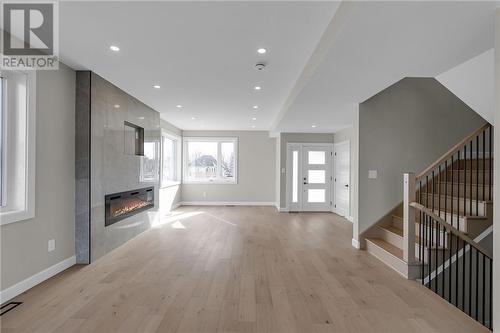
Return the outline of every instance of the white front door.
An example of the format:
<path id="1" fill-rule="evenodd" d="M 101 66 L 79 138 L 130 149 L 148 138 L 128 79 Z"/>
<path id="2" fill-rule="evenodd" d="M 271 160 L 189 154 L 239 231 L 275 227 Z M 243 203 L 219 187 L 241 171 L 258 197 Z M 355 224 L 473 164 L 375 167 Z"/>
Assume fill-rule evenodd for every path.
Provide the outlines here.
<path id="1" fill-rule="evenodd" d="M 332 183 L 332 144 L 289 144 L 287 151 L 287 179 L 287 198 L 288 206 L 290 211 L 331 211 L 332 203 L 331 199 Z"/>
<path id="2" fill-rule="evenodd" d="M 349 140 L 335 145 L 334 146 L 334 187 L 335 191 L 334 196 L 334 208 L 336 213 L 347 218 L 349 216 L 350 204 L 350 145 Z"/>

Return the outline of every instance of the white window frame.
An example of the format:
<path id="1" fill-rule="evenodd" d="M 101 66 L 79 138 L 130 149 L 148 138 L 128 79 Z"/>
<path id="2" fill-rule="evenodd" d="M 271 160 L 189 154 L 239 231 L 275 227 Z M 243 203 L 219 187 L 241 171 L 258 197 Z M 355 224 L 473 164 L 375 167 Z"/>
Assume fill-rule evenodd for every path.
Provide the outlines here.
<path id="1" fill-rule="evenodd" d="M 221 184 L 234 185 L 238 184 L 238 162 L 239 158 L 238 151 L 238 137 L 183 137 L 183 184 Z M 188 168 L 187 164 L 189 155 L 188 144 L 190 141 L 199 142 L 218 142 L 218 150 L 217 154 L 218 166 L 217 175 L 220 175 L 220 169 L 219 157 L 221 154 L 221 143 L 231 142 L 234 143 L 235 167 L 235 171 L 234 180 L 224 179 L 220 178 L 220 176 L 214 180 L 210 181 L 204 180 L 193 180 L 187 178 L 187 172 Z"/>
<path id="2" fill-rule="evenodd" d="M 4 83 L 3 106 L 5 111 L 2 123 L 4 148 L 2 152 L 3 174 L 2 189 L 2 201 L 0 209 L 0 225 L 21 221 L 35 217 L 35 197 L 36 153 L 36 71 L 0 71 L 0 75 L 7 79 Z M 25 104 L 26 108 L 13 110 L 12 102 L 9 97 L 11 87 L 9 87 L 9 75 L 20 74 L 26 75 L 26 99 Z M 24 131 L 23 137 L 19 140 L 15 134 L 20 131 Z M 21 118 L 11 118 L 14 112 L 18 112 Z M 19 151 L 18 147 L 22 147 L 25 151 Z M 16 131 L 9 130 L 13 125 Z M 13 124 L 14 119 L 19 121 Z"/>
<path id="3" fill-rule="evenodd" d="M 160 178 L 161 188 L 164 188 L 181 184 L 182 162 L 182 138 L 179 136 L 167 131 L 162 128 L 161 135 L 161 167 Z M 163 152 L 164 138 L 167 138 L 175 142 L 174 160 L 175 170 L 175 180 L 164 180 L 163 176 L 164 164 Z"/>

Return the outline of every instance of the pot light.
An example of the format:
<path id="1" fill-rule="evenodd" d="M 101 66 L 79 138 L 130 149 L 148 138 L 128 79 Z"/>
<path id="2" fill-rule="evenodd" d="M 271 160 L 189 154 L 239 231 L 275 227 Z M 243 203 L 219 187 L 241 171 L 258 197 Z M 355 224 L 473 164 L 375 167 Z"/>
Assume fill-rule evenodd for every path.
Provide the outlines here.
<path id="1" fill-rule="evenodd" d="M 154 85 L 152 86 L 156 89 L 160 89 L 162 87 L 159 85 Z"/>
<path id="2" fill-rule="evenodd" d="M 256 86 L 255 85 L 254 90 L 261 90 L 262 89 L 261 86 Z"/>
<path id="3" fill-rule="evenodd" d="M 260 54 L 265 54 L 267 51 L 268 50 L 264 48 L 260 48 L 256 51 Z"/>
<path id="4" fill-rule="evenodd" d="M 256 105 L 255 106 L 254 104 L 253 109 L 258 109 L 260 107 Z"/>
<path id="5" fill-rule="evenodd" d="M 252 117 L 252 121 L 255 121 L 257 118 L 256 117 Z"/>
<path id="6" fill-rule="evenodd" d="M 138 118 L 141 120 L 144 120 L 146 118 L 142 116 Z"/>
<path id="7" fill-rule="evenodd" d="M 253 125 L 252 124 L 251 128 L 255 128 L 257 126 Z"/>
<path id="8" fill-rule="evenodd" d="M 180 108 L 184 107 L 183 106 L 179 104 L 180 105 L 175 106 L 180 109 Z"/>
<path id="9" fill-rule="evenodd" d="M 120 108 L 120 105 L 119 104 L 115 104 L 114 107 L 115 108 Z"/>
<path id="10" fill-rule="evenodd" d="M 195 120 L 197 118 L 195 117 L 191 117 L 192 120 Z"/>
<path id="11" fill-rule="evenodd" d="M 118 46 L 112 45 L 108 48 L 113 51 L 116 52 L 120 51 L 120 48 Z"/>
<path id="12" fill-rule="evenodd" d="M 313 128 L 314 128 L 318 127 L 315 125 L 310 126 Z"/>

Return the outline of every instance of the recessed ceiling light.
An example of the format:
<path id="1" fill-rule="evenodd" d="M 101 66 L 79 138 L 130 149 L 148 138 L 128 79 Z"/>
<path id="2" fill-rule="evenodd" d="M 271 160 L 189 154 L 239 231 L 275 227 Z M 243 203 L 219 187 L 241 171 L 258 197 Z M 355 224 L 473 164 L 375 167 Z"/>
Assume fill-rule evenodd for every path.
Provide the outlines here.
<path id="1" fill-rule="evenodd" d="M 256 86 L 255 85 L 254 90 L 261 90 L 262 89 L 261 86 Z"/>
<path id="2" fill-rule="evenodd" d="M 120 48 L 118 46 L 112 45 L 108 48 L 113 51 L 116 52 L 120 51 Z"/>
<path id="3" fill-rule="evenodd" d="M 268 50 L 264 48 L 260 48 L 256 51 L 260 54 L 265 54 L 267 51 Z"/>
<path id="4" fill-rule="evenodd" d="M 258 109 L 260 107 L 256 105 L 255 106 L 254 104 L 253 109 Z"/>
<path id="5" fill-rule="evenodd" d="M 178 108 L 182 108 L 183 106 L 179 104 L 180 105 L 175 106 Z"/>
<path id="6" fill-rule="evenodd" d="M 310 127 L 315 128 L 316 128 L 316 125 L 313 125 Z"/>
<path id="7" fill-rule="evenodd" d="M 114 107 L 115 108 L 120 108 L 120 105 L 119 104 L 115 104 Z"/>
<path id="8" fill-rule="evenodd" d="M 154 85 L 152 86 L 156 89 L 160 89 L 162 87 L 159 85 Z"/>
<path id="9" fill-rule="evenodd" d="M 141 120 L 144 120 L 146 118 L 142 116 L 138 118 Z"/>
<path id="10" fill-rule="evenodd" d="M 252 119 L 254 122 L 257 118 L 256 117 L 252 117 Z"/>
<path id="11" fill-rule="evenodd" d="M 252 124 L 251 128 L 255 128 L 257 126 L 253 125 Z"/>
<path id="12" fill-rule="evenodd" d="M 192 120 L 195 120 L 197 118 L 195 117 L 191 117 Z"/>

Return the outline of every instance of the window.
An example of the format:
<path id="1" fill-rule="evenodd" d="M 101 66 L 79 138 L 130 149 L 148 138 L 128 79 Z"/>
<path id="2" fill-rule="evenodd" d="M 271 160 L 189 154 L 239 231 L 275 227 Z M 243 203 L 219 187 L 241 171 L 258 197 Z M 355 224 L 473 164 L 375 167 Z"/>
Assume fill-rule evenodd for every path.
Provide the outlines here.
<path id="1" fill-rule="evenodd" d="M 23 220 L 34 217 L 35 197 L 35 119 L 36 97 L 36 71 L 30 71 L 26 73 L 18 71 L 0 71 L 0 155 L 1 159 L 0 164 L 0 224 L 5 224 Z"/>
<path id="2" fill-rule="evenodd" d="M 180 137 L 175 136 L 163 131 L 162 134 L 162 143 L 161 182 L 162 187 L 166 187 L 171 185 L 175 185 L 180 183 L 180 172 L 181 166 L 180 162 L 181 142 Z"/>
<path id="3" fill-rule="evenodd" d="M 140 178 L 141 182 L 157 182 L 159 172 L 158 168 L 159 162 L 159 140 L 153 140 L 151 141 L 144 141 L 143 148 L 143 154 L 141 157 L 141 163 Z"/>
<path id="4" fill-rule="evenodd" d="M 237 183 L 237 138 L 196 138 L 184 138 L 184 182 L 191 183 L 226 183 L 233 184 Z"/>

